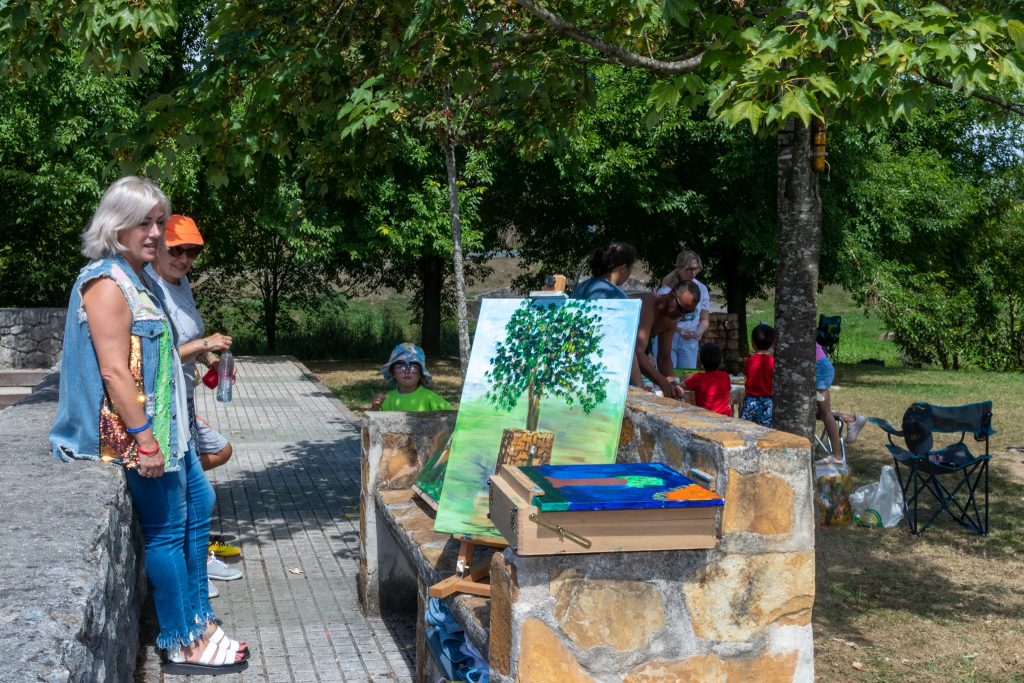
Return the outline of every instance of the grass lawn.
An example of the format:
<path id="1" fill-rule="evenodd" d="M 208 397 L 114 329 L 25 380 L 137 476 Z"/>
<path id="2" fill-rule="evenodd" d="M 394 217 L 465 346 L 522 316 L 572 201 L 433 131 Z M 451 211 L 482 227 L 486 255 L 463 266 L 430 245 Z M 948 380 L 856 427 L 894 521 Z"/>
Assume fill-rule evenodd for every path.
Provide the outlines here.
<path id="1" fill-rule="evenodd" d="M 880 321 L 857 310 L 841 290 L 825 289 L 821 311 L 843 315 L 843 332 L 832 399 L 836 410 L 881 416 L 897 423 L 908 404 L 920 400 L 946 405 L 993 400 L 995 435 L 990 473 L 990 536 L 982 538 L 965 531 L 948 519 L 936 521 L 920 539 L 910 535 L 903 524 L 887 531 L 846 526 L 818 531 L 816 598 L 813 617 L 817 679 L 825 681 L 1024 681 L 1024 423 L 1024 375 L 902 368 L 895 346 L 878 338 L 884 333 Z M 379 371 L 382 359 L 372 362 L 316 363 L 308 364 L 347 406 L 365 411 L 376 392 L 385 390 Z M 868 424 L 847 453 L 857 487 L 878 480 L 881 465 L 891 464 L 882 431 Z M 459 399 L 458 360 L 443 359 L 431 365 L 437 391 L 454 403 Z M 752 325 L 770 318 L 771 304 L 751 301 L 749 316 Z M 864 357 L 885 359 L 886 367 L 855 364 Z"/>

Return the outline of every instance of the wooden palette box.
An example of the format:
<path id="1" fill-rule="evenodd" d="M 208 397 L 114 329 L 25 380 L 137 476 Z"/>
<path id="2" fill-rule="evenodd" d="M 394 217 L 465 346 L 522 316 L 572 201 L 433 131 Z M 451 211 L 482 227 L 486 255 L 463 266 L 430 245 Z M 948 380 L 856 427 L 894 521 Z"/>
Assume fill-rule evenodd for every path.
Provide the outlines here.
<path id="1" fill-rule="evenodd" d="M 664 464 L 657 463 L 631 464 L 514 466 L 502 465 L 498 473 L 490 478 L 490 519 L 515 551 L 522 555 L 568 554 L 714 548 L 718 544 L 716 517 L 725 500 Z"/>

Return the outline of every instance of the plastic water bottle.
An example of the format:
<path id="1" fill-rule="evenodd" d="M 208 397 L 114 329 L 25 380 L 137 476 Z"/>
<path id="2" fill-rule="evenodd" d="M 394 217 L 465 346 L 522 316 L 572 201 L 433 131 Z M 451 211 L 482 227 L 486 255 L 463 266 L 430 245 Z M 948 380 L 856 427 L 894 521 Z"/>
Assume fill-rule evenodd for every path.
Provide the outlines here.
<path id="1" fill-rule="evenodd" d="M 221 354 L 218 364 L 218 382 L 216 390 L 216 399 L 221 402 L 230 402 L 232 399 L 234 366 L 233 355 L 228 349 Z"/>

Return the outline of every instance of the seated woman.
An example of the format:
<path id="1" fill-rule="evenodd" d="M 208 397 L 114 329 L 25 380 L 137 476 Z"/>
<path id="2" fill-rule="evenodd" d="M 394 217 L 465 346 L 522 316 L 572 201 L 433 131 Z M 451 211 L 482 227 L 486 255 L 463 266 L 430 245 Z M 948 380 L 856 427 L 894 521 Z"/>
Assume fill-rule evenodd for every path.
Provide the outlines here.
<path id="1" fill-rule="evenodd" d="M 591 278 L 578 284 L 572 292 L 572 299 L 625 299 L 628 295 L 619 287 L 628 280 L 637 257 L 635 249 L 629 244 L 616 242 L 603 249 L 598 249 L 593 252 L 590 262 Z"/>

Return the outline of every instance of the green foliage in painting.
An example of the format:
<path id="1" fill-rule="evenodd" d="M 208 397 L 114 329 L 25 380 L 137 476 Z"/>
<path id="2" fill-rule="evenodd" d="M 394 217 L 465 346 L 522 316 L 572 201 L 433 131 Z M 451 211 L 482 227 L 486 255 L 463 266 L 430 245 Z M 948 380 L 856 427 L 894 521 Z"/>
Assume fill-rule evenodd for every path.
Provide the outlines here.
<path id="1" fill-rule="evenodd" d="M 587 415 L 607 397 L 604 373 L 607 369 L 597 358 L 601 358 L 601 317 L 596 311 L 596 305 L 588 301 L 572 301 L 562 304 L 527 301 L 514 312 L 505 328 L 507 339 L 498 343 L 491 361 L 492 368 L 484 375 L 494 385 L 486 394 L 487 400 L 503 411 L 511 411 L 525 393 L 528 401 L 526 430 L 536 432 L 541 399 L 547 395 L 562 398 L 569 406 L 577 402 Z"/>

